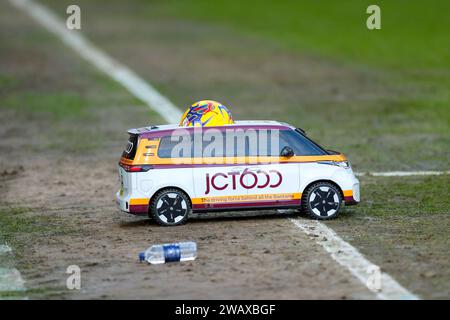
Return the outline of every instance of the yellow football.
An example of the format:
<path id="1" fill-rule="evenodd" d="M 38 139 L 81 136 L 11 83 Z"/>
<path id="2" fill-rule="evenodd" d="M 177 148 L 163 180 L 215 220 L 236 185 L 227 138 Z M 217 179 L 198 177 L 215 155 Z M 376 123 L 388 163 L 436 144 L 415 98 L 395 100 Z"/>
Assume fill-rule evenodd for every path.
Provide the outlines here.
<path id="1" fill-rule="evenodd" d="M 211 100 L 201 100 L 191 105 L 185 112 L 182 117 L 179 126 L 219 126 L 234 123 L 230 112 L 227 107 L 226 107 L 219 102 Z"/>

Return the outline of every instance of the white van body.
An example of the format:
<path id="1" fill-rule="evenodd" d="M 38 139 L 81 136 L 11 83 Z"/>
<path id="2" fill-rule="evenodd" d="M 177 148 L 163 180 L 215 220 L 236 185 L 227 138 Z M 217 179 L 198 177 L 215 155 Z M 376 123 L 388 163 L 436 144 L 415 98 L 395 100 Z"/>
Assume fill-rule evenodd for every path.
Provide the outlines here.
<path id="1" fill-rule="evenodd" d="M 128 213 L 149 215 L 155 195 L 164 190 L 178 190 L 182 193 L 187 211 L 239 210 L 245 209 L 290 208 L 307 208 L 313 218 L 326 219 L 335 216 L 340 208 L 340 201 L 348 205 L 357 204 L 360 200 L 360 191 L 359 182 L 344 155 L 323 149 L 312 141 L 300 130 L 287 124 L 273 121 L 237 121 L 232 125 L 227 125 L 217 129 L 229 132 L 246 132 L 250 129 L 262 135 L 264 131 L 278 130 L 281 152 L 261 155 L 256 151 L 249 151 L 253 147 L 249 145 L 231 156 L 207 157 L 191 154 L 175 160 L 167 151 L 175 145 L 168 139 L 176 130 L 185 129 L 188 135 L 196 128 L 181 128 L 175 125 L 167 125 L 129 130 L 130 139 L 119 164 L 119 174 L 121 187 L 116 196 L 120 209 Z M 319 203 L 319 198 L 326 195 L 328 199 Z M 333 203 L 332 207 L 325 208 L 326 202 Z M 316 186 L 315 192 L 310 190 L 312 186 Z M 318 212 L 327 210 L 327 214 Z M 306 191 L 309 198 L 305 200 Z"/>

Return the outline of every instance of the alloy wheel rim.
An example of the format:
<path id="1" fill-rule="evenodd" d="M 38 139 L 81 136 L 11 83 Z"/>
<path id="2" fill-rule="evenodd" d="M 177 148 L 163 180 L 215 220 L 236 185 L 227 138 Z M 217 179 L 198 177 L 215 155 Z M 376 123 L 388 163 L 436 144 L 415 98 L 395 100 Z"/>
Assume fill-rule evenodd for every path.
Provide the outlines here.
<path id="1" fill-rule="evenodd" d="M 161 196 L 158 200 L 156 208 L 159 217 L 163 222 L 168 223 L 176 223 L 182 220 L 185 215 L 186 215 L 187 211 L 187 205 L 186 201 L 182 196 L 177 193 L 167 193 Z"/>
<path id="2" fill-rule="evenodd" d="M 332 187 L 322 186 L 324 187 L 319 187 L 313 190 L 310 196 L 309 200 L 309 204 L 312 211 L 315 215 L 322 217 L 328 217 L 336 213 L 339 207 L 339 198 L 337 193 Z"/>

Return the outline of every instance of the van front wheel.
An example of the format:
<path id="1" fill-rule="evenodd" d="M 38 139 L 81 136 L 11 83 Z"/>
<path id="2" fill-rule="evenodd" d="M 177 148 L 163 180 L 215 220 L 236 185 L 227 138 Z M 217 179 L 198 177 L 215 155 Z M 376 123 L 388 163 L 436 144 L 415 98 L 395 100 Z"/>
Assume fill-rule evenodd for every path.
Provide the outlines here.
<path id="1" fill-rule="evenodd" d="M 173 226 L 185 223 L 191 210 L 191 204 L 187 195 L 180 190 L 172 188 L 164 189 L 156 193 L 152 198 L 149 211 L 149 215 L 159 224 L 165 226 Z"/>
<path id="2" fill-rule="evenodd" d="M 342 201 L 342 197 L 340 192 L 336 186 L 330 183 L 326 182 L 319 182 L 312 185 L 307 189 L 302 198 L 302 207 L 303 211 L 311 217 L 315 219 L 322 220 L 326 220 L 335 218 L 338 214 L 341 206 Z"/>

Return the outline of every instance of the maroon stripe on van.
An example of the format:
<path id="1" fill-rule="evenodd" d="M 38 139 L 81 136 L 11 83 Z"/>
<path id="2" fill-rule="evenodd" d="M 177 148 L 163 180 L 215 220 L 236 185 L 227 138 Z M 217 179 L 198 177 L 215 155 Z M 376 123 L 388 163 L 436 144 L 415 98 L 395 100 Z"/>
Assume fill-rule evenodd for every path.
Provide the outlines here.
<path id="1" fill-rule="evenodd" d="M 229 126 L 207 127 L 203 127 L 201 128 L 203 132 L 207 132 L 208 129 L 212 129 L 217 130 L 223 132 L 227 130 L 246 129 L 254 129 L 258 130 L 259 129 L 286 130 L 290 130 L 290 128 L 286 126 L 280 125 L 232 125 L 234 126 Z M 191 133 L 195 129 L 199 130 L 199 127 L 179 127 L 181 128 L 150 131 L 141 133 L 140 136 L 142 138 L 158 138 L 169 135 L 174 131 L 180 130 L 186 130 Z"/>
<path id="2" fill-rule="evenodd" d="M 346 205 L 354 205 L 358 203 L 353 197 L 354 196 L 346 196 L 345 198 L 344 196 L 344 201 Z"/>
<path id="3" fill-rule="evenodd" d="M 193 207 L 194 210 L 223 209 L 228 208 L 236 208 L 259 207 L 267 207 L 290 206 L 295 206 L 300 205 L 300 200 L 281 200 L 277 201 L 269 201 L 247 202 L 241 202 L 225 203 L 203 204 L 194 204 Z"/>
<path id="4" fill-rule="evenodd" d="M 130 213 L 135 214 L 147 214 L 148 212 L 148 205 L 130 205 Z"/>

